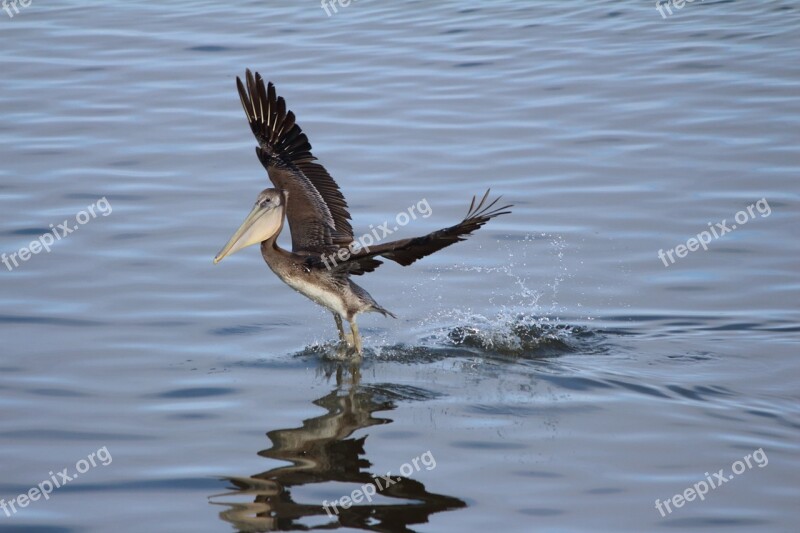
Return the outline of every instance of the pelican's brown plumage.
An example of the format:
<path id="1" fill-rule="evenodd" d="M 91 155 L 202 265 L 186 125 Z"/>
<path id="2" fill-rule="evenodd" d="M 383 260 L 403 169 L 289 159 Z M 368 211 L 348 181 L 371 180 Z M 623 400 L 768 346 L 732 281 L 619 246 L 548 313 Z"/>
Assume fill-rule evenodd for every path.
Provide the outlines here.
<path id="1" fill-rule="evenodd" d="M 237 76 L 237 86 L 242 105 L 258 144 L 256 152 L 275 188 L 266 189 L 260 193 L 250 214 L 231 239 L 215 258 L 215 263 L 247 246 L 260 243 L 263 257 L 271 269 L 287 284 L 310 299 L 332 311 L 342 343 L 348 341 L 342 323 L 343 317 L 351 326 L 353 346 L 359 355 L 363 350 L 355 318 L 358 314 L 371 311 L 394 317 L 392 313 L 382 307 L 362 288 L 350 280 L 350 275 L 361 275 L 374 270 L 383 263 L 379 258 L 388 259 L 404 266 L 464 239 L 494 217 L 509 213 L 510 205 L 495 207 L 500 198 L 488 202 L 488 189 L 479 201 L 474 196 L 466 216 L 460 223 L 423 236 L 384 243 L 356 250 L 347 203 L 337 183 L 311 153 L 311 145 L 272 83 L 265 85 L 262 77 L 247 70 L 244 84 Z M 284 219 L 288 222 L 292 240 L 292 252 L 278 246 L 277 239 L 283 227 Z M 329 262 L 343 247 L 347 249 L 346 259 Z"/>

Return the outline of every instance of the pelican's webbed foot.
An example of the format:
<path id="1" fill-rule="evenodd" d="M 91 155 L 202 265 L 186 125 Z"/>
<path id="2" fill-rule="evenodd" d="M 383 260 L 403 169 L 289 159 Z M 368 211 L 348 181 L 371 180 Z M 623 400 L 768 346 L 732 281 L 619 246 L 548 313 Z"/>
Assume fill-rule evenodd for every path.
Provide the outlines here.
<path id="1" fill-rule="evenodd" d="M 346 332 L 343 326 L 343 322 L 341 317 L 338 313 L 333 313 L 338 332 L 341 345 L 341 348 L 337 350 L 338 355 L 341 356 L 351 349 L 354 349 L 356 354 L 360 357 L 362 354 L 362 345 L 357 326 L 354 321 L 350 321 L 351 332 Z"/>

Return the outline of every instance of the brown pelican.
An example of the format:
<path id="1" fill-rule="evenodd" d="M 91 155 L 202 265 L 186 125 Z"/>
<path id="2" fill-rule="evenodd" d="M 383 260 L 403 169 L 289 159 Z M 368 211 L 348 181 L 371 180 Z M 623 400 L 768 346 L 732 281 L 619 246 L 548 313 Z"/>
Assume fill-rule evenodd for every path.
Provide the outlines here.
<path id="1" fill-rule="evenodd" d="M 487 204 L 488 190 L 478 202 L 474 196 L 466 217 L 458 224 L 423 236 L 361 247 L 355 242 L 347 204 L 337 184 L 322 165 L 316 163 L 307 138 L 295 121 L 294 113 L 287 111 L 284 99 L 277 96 L 272 82 L 265 86 L 262 76 L 246 71 L 246 87 L 237 76 L 237 86 L 243 107 L 251 128 L 258 142 L 256 152 L 275 188 L 265 189 L 259 194 L 250 214 L 214 259 L 214 263 L 248 246 L 260 243 L 263 257 L 274 273 L 291 287 L 333 313 L 340 339 L 344 345 L 350 344 L 341 321 L 346 319 L 351 327 L 352 345 L 358 354 L 362 354 L 362 345 L 356 320 L 358 313 L 375 312 L 396 318 L 393 314 L 378 304 L 367 291 L 351 281 L 350 276 L 371 272 L 383 263 L 377 257 L 391 260 L 404 266 L 464 239 L 492 218 L 509 212 L 510 205 L 495 207 L 500 197 Z M 283 226 L 285 217 L 288 221 L 292 243 L 292 252 L 283 249 L 276 243 Z"/>

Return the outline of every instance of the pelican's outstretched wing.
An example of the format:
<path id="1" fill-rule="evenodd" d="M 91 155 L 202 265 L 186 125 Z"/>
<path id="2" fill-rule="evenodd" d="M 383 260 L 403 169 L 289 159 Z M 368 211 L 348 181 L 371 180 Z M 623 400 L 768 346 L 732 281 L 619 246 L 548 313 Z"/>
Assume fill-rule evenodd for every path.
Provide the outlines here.
<path id="1" fill-rule="evenodd" d="M 250 125 L 259 145 L 255 150 L 275 187 L 289 192 L 286 214 L 292 237 L 293 252 L 304 251 L 323 253 L 350 244 L 353 238 L 347 204 L 337 184 L 322 165 L 315 163 L 307 137 L 296 123 L 294 114 L 286 109 L 283 97 L 277 97 L 274 85 L 270 82 L 266 88 L 262 78 L 257 72 L 254 77 L 248 68 L 246 72 L 246 88 L 237 76 L 237 86 L 241 101 Z"/>
<path id="2" fill-rule="evenodd" d="M 389 259 L 403 266 L 407 266 L 418 260 L 457 242 L 464 240 L 491 219 L 497 216 L 510 213 L 509 209 L 513 205 L 505 205 L 501 207 L 494 207 L 500 197 L 486 204 L 489 193 L 488 189 L 476 206 L 476 197 L 473 197 L 470 207 L 466 216 L 459 224 L 433 232 L 428 235 L 375 245 L 355 252 L 346 260 L 342 262 L 335 262 L 336 256 L 324 257 L 327 262 L 322 265 L 326 268 L 330 265 L 334 265 L 332 271 L 359 275 L 373 271 L 383 263 L 377 257 Z"/>

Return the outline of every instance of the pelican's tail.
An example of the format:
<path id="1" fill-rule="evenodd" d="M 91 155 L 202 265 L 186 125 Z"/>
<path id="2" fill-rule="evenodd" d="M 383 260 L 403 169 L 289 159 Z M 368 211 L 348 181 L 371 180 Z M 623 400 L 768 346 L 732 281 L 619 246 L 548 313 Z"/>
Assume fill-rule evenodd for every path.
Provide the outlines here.
<path id="1" fill-rule="evenodd" d="M 384 308 L 379 304 L 375 300 L 364 288 L 358 285 L 351 280 L 348 280 L 351 289 L 361 302 L 363 306 L 359 312 L 376 312 L 394 318 L 398 318 L 393 313 Z"/>
<path id="2" fill-rule="evenodd" d="M 377 312 L 389 317 L 397 319 L 397 316 L 391 312 L 376 303 L 373 306 L 372 311 Z"/>

